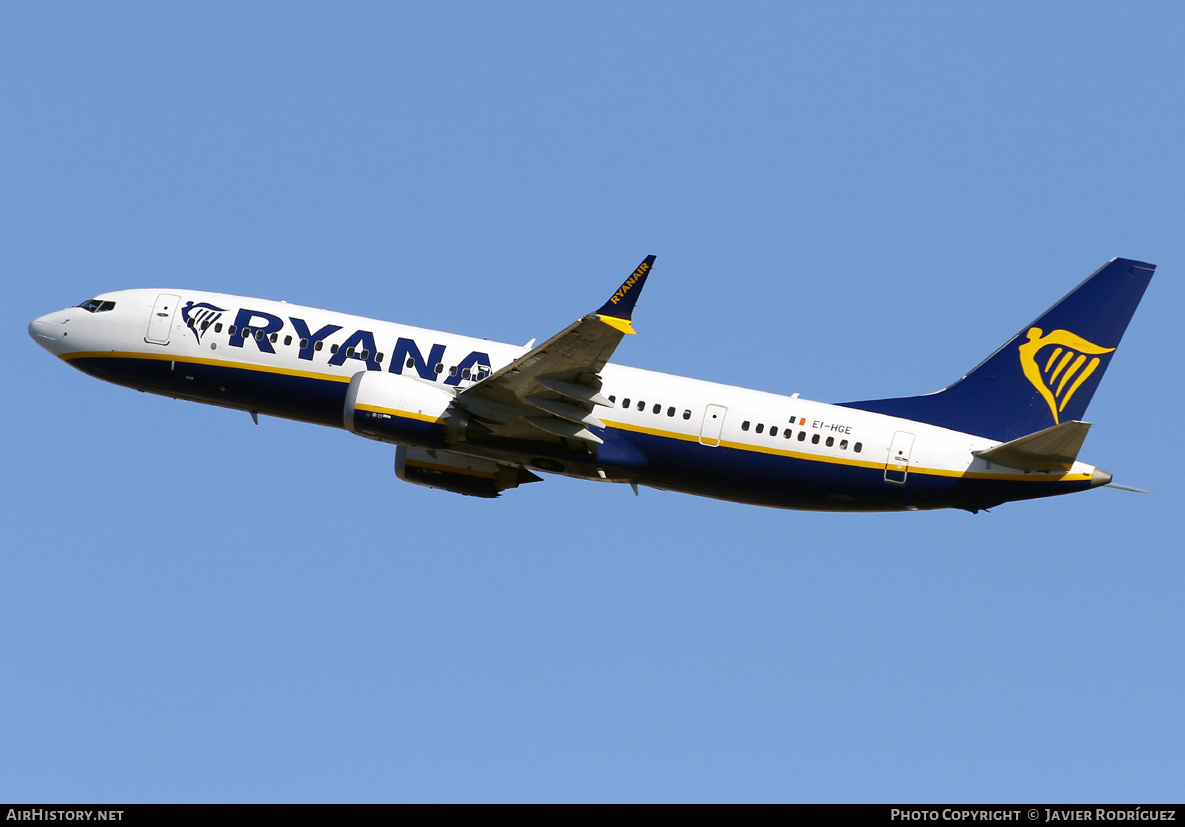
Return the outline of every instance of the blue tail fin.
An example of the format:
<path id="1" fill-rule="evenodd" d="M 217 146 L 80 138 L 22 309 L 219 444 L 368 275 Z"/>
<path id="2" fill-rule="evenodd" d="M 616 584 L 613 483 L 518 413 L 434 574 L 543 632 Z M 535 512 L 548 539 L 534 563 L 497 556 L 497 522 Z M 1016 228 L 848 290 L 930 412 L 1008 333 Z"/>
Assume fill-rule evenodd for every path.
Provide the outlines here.
<path id="1" fill-rule="evenodd" d="M 940 392 L 920 396 L 842 403 L 847 407 L 906 418 L 1006 442 L 1064 422 L 1081 419 L 1155 271 L 1155 265 L 1119 258 L 1110 261 L 960 380 Z"/>

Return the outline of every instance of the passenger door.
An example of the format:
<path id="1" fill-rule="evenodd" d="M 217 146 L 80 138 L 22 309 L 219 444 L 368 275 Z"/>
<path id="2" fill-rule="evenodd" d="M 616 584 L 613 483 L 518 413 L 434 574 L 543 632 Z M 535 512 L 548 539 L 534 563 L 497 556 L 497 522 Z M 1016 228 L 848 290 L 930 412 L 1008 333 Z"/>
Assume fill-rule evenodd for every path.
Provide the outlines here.
<path id="1" fill-rule="evenodd" d="M 150 317 L 145 338 L 146 342 L 163 345 L 168 345 L 172 324 L 180 297 L 172 294 L 160 294 L 157 298 Z"/>
<path id="2" fill-rule="evenodd" d="M 894 435 L 885 467 L 884 478 L 886 482 L 903 485 L 906 481 L 912 447 L 916 436 L 908 432 L 898 431 Z"/>

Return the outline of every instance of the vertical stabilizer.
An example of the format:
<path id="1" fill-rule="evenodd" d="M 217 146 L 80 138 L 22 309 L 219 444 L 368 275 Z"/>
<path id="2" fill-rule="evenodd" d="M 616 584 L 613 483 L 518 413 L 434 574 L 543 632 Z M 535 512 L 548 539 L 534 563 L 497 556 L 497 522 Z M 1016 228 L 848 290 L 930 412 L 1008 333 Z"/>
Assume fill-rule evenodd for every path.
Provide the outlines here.
<path id="1" fill-rule="evenodd" d="M 930 395 L 843 403 L 847 407 L 906 418 L 1006 442 L 1063 423 L 1081 419 L 1155 271 L 1155 265 L 1119 258 L 1110 261 L 960 380 L 945 389 Z"/>

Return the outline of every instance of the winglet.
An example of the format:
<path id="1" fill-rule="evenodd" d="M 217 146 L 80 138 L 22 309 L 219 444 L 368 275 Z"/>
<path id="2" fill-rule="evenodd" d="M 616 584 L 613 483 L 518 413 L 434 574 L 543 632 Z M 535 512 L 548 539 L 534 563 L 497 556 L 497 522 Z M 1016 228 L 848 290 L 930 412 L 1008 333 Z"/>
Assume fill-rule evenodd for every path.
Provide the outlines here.
<path id="1" fill-rule="evenodd" d="M 603 322 L 627 334 L 634 334 L 631 322 L 633 309 L 655 260 L 656 255 L 648 255 L 603 306 L 594 314 Z"/>

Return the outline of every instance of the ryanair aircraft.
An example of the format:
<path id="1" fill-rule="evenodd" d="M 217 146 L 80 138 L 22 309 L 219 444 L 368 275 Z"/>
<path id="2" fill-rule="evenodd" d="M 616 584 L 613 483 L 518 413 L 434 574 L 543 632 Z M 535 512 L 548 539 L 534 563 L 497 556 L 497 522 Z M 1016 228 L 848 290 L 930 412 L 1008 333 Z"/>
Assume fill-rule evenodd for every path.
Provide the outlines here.
<path id="1" fill-rule="evenodd" d="M 138 390 L 246 411 L 345 429 L 364 438 L 395 444 L 395 473 L 406 482 L 486 498 L 540 479 L 534 471 L 676 491 L 763 506 L 834 511 L 882 511 L 957 508 L 974 512 L 1011 501 L 1065 494 L 1111 484 L 1112 475 L 1076 459 L 1090 426 L 1081 420 L 1156 267 L 1127 259 L 1113 259 L 957 382 L 930 395 L 829 404 L 610 364 L 609 359 L 632 327 L 632 312 L 656 258 L 649 255 L 604 304 L 537 347 L 521 347 L 278 302 L 190 290 L 140 289 L 107 293 L 32 321 L 28 332 L 38 344 L 86 374 Z"/>

